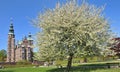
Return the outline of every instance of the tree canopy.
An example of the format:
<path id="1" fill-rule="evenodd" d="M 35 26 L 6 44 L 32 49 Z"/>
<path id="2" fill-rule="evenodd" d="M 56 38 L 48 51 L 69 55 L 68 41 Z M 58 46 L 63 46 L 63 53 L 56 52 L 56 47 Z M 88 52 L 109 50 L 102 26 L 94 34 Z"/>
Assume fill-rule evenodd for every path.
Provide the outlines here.
<path id="1" fill-rule="evenodd" d="M 7 54 L 6 50 L 2 49 L 1 51 L 0 49 L 0 61 L 5 61 L 6 56 L 7 58 Z"/>
<path id="2" fill-rule="evenodd" d="M 107 44 L 110 42 L 110 38 L 112 38 L 112 33 L 110 29 L 108 20 L 106 19 L 102 13 L 103 7 L 97 7 L 93 5 L 89 5 L 88 3 L 84 2 L 80 5 L 77 4 L 76 1 L 69 1 L 65 4 L 61 5 L 58 3 L 54 9 L 49 9 L 44 12 L 46 13 L 41 13 L 34 22 L 35 25 L 41 29 L 41 32 L 38 32 L 37 37 L 37 44 L 39 48 L 38 56 L 37 54 L 36 57 L 44 59 L 49 57 L 50 58 L 56 59 L 59 58 L 66 58 L 68 55 L 68 66 L 71 66 L 70 62 L 72 62 L 73 55 L 74 56 L 86 56 L 84 57 L 89 56 L 100 55 L 102 50 L 109 48 Z"/>

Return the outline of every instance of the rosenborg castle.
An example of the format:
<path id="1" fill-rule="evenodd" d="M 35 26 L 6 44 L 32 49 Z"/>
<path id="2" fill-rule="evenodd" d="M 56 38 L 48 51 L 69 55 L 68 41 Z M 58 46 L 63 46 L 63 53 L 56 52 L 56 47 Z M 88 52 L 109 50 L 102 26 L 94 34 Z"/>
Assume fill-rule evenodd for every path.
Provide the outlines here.
<path id="1" fill-rule="evenodd" d="M 29 33 L 28 37 L 24 37 L 21 41 L 19 41 L 16 43 L 14 31 L 13 23 L 11 23 L 9 29 L 8 37 L 8 41 L 7 56 L 7 62 L 16 62 L 24 60 L 32 62 L 33 60 L 33 42 L 32 35 Z"/>

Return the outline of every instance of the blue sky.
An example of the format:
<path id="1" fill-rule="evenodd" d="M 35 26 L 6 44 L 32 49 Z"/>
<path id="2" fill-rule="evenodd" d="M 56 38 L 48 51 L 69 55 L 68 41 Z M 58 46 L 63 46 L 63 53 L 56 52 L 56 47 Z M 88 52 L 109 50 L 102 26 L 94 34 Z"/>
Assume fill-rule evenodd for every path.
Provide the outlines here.
<path id="1" fill-rule="evenodd" d="M 14 19 L 13 20 L 14 28 L 16 37 L 16 41 L 19 40 L 21 40 L 26 34 L 27 36 L 30 31 L 34 36 L 38 30 L 34 27 L 32 25 L 30 21 L 33 19 L 35 19 L 40 12 L 44 12 L 44 10 L 50 8 L 54 8 L 57 2 L 59 1 L 60 3 L 64 3 L 67 1 L 65 0 L 0 0 L 0 50 L 3 49 L 7 49 L 7 43 L 8 33 L 10 22 L 10 18 Z M 106 5 L 104 12 L 103 12 L 105 16 L 109 19 L 112 31 L 117 33 L 117 36 L 120 36 L 120 0 L 89 0 L 87 1 L 91 4 L 93 4 L 99 7 L 99 6 Z M 78 0 L 79 5 L 80 4 L 80 0 Z"/>

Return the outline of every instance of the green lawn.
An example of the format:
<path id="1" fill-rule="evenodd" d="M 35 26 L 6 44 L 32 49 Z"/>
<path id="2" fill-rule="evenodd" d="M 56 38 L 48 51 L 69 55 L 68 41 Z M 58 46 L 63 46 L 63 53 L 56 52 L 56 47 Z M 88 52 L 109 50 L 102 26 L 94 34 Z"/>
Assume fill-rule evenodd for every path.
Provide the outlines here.
<path id="1" fill-rule="evenodd" d="M 47 67 L 46 69 L 46 67 L 42 68 L 44 67 L 39 68 L 27 67 L 29 68 L 25 67 L 24 67 L 22 68 L 11 68 L 1 69 L 0 72 L 48 72 L 46 71 L 50 70 L 54 68 Z"/>
<path id="2" fill-rule="evenodd" d="M 109 70 L 107 63 L 120 63 L 120 61 L 107 61 L 105 62 L 101 62 L 87 63 L 77 64 L 73 64 L 73 66 L 71 70 L 71 72 L 120 72 L 120 68 L 110 68 Z M 24 66 L 20 67 L 16 65 L 16 66 L 11 67 L 13 66 L 10 67 L 10 66 L 3 68 L 5 69 L 0 69 L 0 72 L 67 72 L 65 70 L 67 69 L 65 68 L 56 68 L 56 66 L 44 67 L 38 67 L 34 68 L 33 66 L 28 66 L 30 65 L 23 67 Z"/>
<path id="3" fill-rule="evenodd" d="M 51 67 L 42 67 L 38 68 L 28 67 L 29 68 L 25 67 L 23 68 L 12 68 L 0 69 L 0 72 L 65 72 L 65 69 L 59 69 Z M 94 69 L 96 68 L 90 69 L 85 69 L 77 68 L 73 68 L 71 72 L 120 72 L 120 69 L 118 68 L 104 69 Z"/>

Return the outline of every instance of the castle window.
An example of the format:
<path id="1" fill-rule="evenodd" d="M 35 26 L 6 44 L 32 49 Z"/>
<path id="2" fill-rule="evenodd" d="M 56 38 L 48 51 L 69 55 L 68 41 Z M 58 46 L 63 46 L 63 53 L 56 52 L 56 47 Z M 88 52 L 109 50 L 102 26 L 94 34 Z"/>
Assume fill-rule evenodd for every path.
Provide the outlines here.
<path id="1" fill-rule="evenodd" d="M 31 53 L 31 51 L 29 47 L 28 49 L 28 53 Z"/>
<path id="2" fill-rule="evenodd" d="M 31 56 L 30 52 L 28 55 L 29 59 Z"/>
<path id="3" fill-rule="evenodd" d="M 22 53 L 24 53 L 24 49 L 22 49 Z"/>
<path id="4" fill-rule="evenodd" d="M 22 59 L 25 59 L 25 54 L 23 54 L 22 57 Z"/>
<path id="5" fill-rule="evenodd" d="M 22 53 L 25 53 L 25 49 L 26 48 L 22 47 Z"/>

